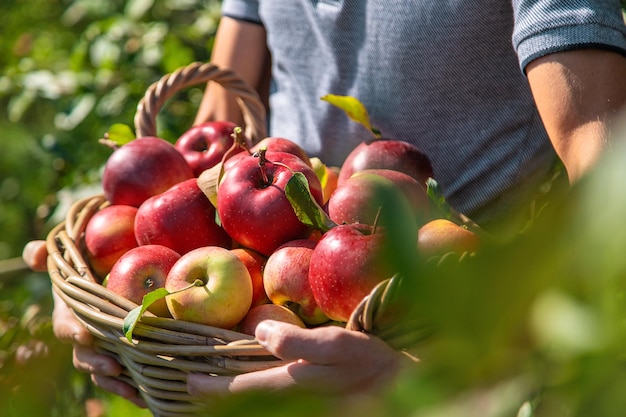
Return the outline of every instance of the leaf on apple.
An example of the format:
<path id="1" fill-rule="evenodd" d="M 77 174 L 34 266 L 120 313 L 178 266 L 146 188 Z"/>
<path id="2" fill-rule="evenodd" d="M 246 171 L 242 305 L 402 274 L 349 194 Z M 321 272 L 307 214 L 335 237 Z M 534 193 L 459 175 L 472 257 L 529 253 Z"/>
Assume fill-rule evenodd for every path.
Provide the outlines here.
<path id="1" fill-rule="evenodd" d="M 123 324 L 123 331 L 128 341 L 132 343 L 132 334 L 137 323 L 148 308 L 155 302 L 170 294 L 165 288 L 159 288 L 152 291 L 145 295 L 142 300 L 142 304 L 129 312 L 125 318 Z"/>
<path id="2" fill-rule="evenodd" d="M 477 234 L 481 237 L 482 240 L 487 240 L 493 237 L 483 229 L 476 223 L 466 215 L 455 210 L 447 201 L 436 180 L 430 177 L 426 182 L 427 194 L 430 200 L 439 212 L 441 217 L 451 220 L 458 224 L 459 224 Z"/>
<path id="3" fill-rule="evenodd" d="M 316 157 L 311 157 L 310 160 L 313 169 L 321 184 L 323 189 L 325 187 L 328 181 L 328 172 L 325 164 L 321 160 L 320 158 Z"/>
<path id="4" fill-rule="evenodd" d="M 343 110 L 348 116 L 352 120 L 360 124 L 373 133 L 376 137 L 380 137 L 381 134 L 379 130 L 372 125 L 370 119 L 369 114 L 366 108 L 357 98 L 350 96 L 344 96 L 328 94 L 320 98 Z"/>
<path id="5" fill-rule="evenodd" d="M 426 182 L 427 194 L 430 200 L 434 205 L 436 209 L 440 211 L 442 216 L 449 219 L 451 216 L 452 211 L 450 206 L 442 192 L 437 181 L 433 178 L 429 178 Z"/>
<path id="6" fill-rule="evenodd" d="M 217 207 L 217 191 L 219 182 L 224 172 L 223 168 L 223 164 L 224 163 L 220 162 L 212 167 L 202 172 L 199 176 L 197 180 L 198 186 L 205 195 L 213 205 L 215 207 Z"/>
<path id="7" fill-rule="evenodd" d="M 204 285 L 203 280 L 196 279 L 193 283 L 176 291 L 170 292 L 164 288 L 158 288 L 148 293 L 143 297 L 141 305 L 129 311 L 123 322 L 123 332 L 128 341 L 132 343 L 132 335 L 135 327 L 143 315 L 152 304 L 161 299 L 169 295 L 181 292 L 191 288 Z"/>
<path id="8" fill-rule="evenodd" d="M 300 172 L 295 172 L 285 186 L 285 193 L 293 208 L 299 220 L 303 223 L 313 227 L 323 233 L 329 230 L 336 225 L 312 196 L 310 190 L 306 176 Z"/>
<path id="9" fill-rule="evenodd" d="M 136 137 L 132 130 L 128 125 L 120 123 L 116 123 L 111 126 L 105 134 L 103 139 L 100 139 L 100 142 L 104 144 L 113 148 L 120 147 L 130 142 L 136 138 Z"/>

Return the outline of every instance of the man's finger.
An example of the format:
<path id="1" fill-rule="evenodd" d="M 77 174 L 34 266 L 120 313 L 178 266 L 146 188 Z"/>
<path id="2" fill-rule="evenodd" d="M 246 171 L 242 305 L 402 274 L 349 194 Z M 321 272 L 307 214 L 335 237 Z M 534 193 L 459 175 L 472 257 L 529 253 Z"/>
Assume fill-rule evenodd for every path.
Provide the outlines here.
<path id="1" fill-rule="evenodd" d="M 32 270 L 36 272 L 43 272 L 47 271 L 47 257 L 48 255 L 46 247 L 46 242 L 42 240 L 34 240 L 27 243 L 24 248 L 22 252 L 22 258 L 28 267 Z"/>
<path id="2" fill-rule="evenodd" d="M 144 400 L 138 396 L 138 391 L 130 385 L 120 380 L 113 377 L 93 374 L 91 379 L 94 384 L 104 390 L 120 396 L 132 402 L 139 407 L 146 408 L 147 406 Z"/>
<path id="3" fill-rule="evenodd" d="M 123 370 L 121 366 L 114 358 L 98 353 L 93 346 L 85 346 L 74 344 L 73 359 L 74 368 L 82 372 L 107 376 L 119 376 Z"/>
<path id="4" fill-rule="evenodd" d="M 188 375 L 187 384 L 187 388 L 190 394 L 204 400 L 208 400 L 225 396 L 231 393 L 243 392 L 253 390 L 263 390 L 274 391 L 287 389 L 294 386 L 295 382 L 293 378 L 289 373 L 286 365 L 267 370 L 247 373 L 235 376 L 212 376 L 205 374 L 199 374 L 193 373 Z"/>
<path id="5" fill-rule="evenodd" d="M 81 345 L 91 345 L 93 342 L 93 336 L 89 332 L 76 318 L 65 302 L 53 291 L 54 307 L 52 315 L 53 331 L 58 340 L 68 343 L 77 343 Z"/>
<path id="6" fill-rule="evenodd" d="M 277 321 L 267 320 L 260 323 L 257 327 L 255 335 L 260 344 L 273 354 L 282 359 L 292 361 L 303 359 L 310 362 L 322 365 L 330 365 L 354 359 L 355 352 L 369 336 L 358 332 L 351 332 L 339 327 L 330 326 L 313 329 L 305 329 Z"/>
<path id="7" fill-rule="evenodd" d="M 313 364 L 305 361 L 296 361 L 289 364 L 267 370 L 247 373 L 235 376 L 213 376 L 205 374 L 189 374 L 187 382 L 187 388 L 189 393 L 203 401 L 209 401 L 224 397 L 231 393 L 236 393 L 259 390 L 284 392 L 292 388 L 311 390 L 311 392 L 338 395 L 368 389 L 375 385 L 375 381 L 383 379 L 383 375 L 377 371 L 376 367 L 369 369 L 360 369 L 356 372 L 348 372 L 351 370 L 339 367 Z"/>

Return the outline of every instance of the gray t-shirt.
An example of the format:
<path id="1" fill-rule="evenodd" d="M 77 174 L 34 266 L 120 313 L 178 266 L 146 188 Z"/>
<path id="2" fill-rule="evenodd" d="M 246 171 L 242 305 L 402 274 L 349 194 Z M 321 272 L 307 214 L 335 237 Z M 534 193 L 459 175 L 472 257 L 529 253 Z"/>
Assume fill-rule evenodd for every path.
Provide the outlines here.
<path id="1" fill-rule="evenodd" d="M 328 164 L 340 166 L 347 154 L 361 141 L 369 137 L 366 129 L 351 120 L 339 109 L 319 99 L 326 93 L 358 97 L 369 110 L 373 125 L 380 129 L 384 137 L 408 141 L 422 149 L 432 160 L 435 176 L 451 204 L 480 223 L 486 223 L 495 216 L 525 202 L 553 165 L 555 156 L 533 101 L 523 69 L 529 61 L 547 53 L 583 47 L 604 48 L 626 53 L 626 32 L 618 0 L 538 0 L 534 1 L 470 0 L 463 1 L 349 0 L 303 0 L 273 1 L 223 0 L 222 15 L 264 24 L 272 57 L 273 91 L 270 100 L 270 134 L 294 140 Z"/>

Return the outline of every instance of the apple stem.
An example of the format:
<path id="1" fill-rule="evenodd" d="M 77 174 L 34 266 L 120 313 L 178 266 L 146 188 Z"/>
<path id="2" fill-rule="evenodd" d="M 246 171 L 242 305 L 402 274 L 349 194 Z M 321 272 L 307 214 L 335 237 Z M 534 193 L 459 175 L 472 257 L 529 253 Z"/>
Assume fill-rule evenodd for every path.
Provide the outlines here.
<path id="1" fill-rule="evenodd" d="M 200 279 L 195 279 L 193 282 L 186 286 L 174 291 L 169 292 L 167 295 L 170 295 L 182 292 L 190 289 L 196 287 L 201 287 L 205 285 L 205 283 Z"/>
<path id="2" fill-rule="evenodd" d="M 263 182 L 265 185 L 269 185 L 270 183 L 267 173 L 266 164 L 267 160 L 265 154 L 266 156 L 267 147 L 263 147 L 257 151 L 254 155 L 255 156 L 259 158 L 258 165 L 261 172 Z"/>
<path id="3" fill-rule="evenodd" d="M 380 216 L 382 210 L 382 206 L 379 206 L 373 223 L 372 234 L 375 234 L 378 224 Z"/>
<path id="4" fill-rule="evenodd" d="M 233 130 L 231 136 L 233 139 L 233 143 L 230 148 L 226 151 L 221 160 L 222 164 L 238 151 L 239 148 L 243 148 L 248 154 L 251 154 L 250 150 L 248 147 L 244 137 L 242 127 L 236 126 Z"/>
<path id="5" fill-rule="evenodd" d="M 236 147 L 242 148 L 249 154 L 251 154 L 251 152 L 247 145 L 247 143 L 243 134 L 243 129 L 238 126 L 233 129 L 233 133 L 230 135 L 232 136 L 234 141 L 233 146 Z"/>

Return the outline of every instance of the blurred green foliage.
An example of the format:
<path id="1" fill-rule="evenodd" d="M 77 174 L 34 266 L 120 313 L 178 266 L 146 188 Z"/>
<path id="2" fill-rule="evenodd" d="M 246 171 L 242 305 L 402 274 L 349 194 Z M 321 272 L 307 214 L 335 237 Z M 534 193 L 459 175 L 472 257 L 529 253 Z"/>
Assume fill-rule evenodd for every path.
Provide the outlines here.
<path id="1" fill-rule="evenodd" d="M 412 315 L 430 320 L 436 330 L 433 336 L 409 350 L 421 359 L 419 365 L 407 371 L 392 389 L 374 398 L 322 398 L 309 395 L 254 393 L 235 396 L 215 405 L 215 416 L 242 415 L 254 407 L 257 416 L 303 416 L 386 417 L 406 416 L 417 417 L 621 417 L 626 409 L 626 259 L 623 255 L 626 242 L 624 177 L 626 173 L 626 116 L 624 112 L 624 127 L 616 130 L 615 147 L 600 162 L 597 168 L 562 197 L 550 199 L 532 225 L 521 234 L 508 241 L 487 242 L 475 256 L 460 260 L 451 257 L 440 263 L 421 265 L 406 290 L 416 302 Z"/>
<path id="2" fill-rule="evenodd" d="M 19 257 L 26 241 L 44 238 L 51 227 L 61 220 L 70 202 L 80 195 L 98 193 L 101 169 L 111 151 L 97 142 L 112 124 L 123 123 L 132 126 L 136 106 L 148 86 L 163 75 L 195 60 L 208 61 L 220 10 L 220 0 L 155 1 L 151 0 L 29 0 L 6 0 L 0 3 L 0 140 L 0 261 Z M 112 415 L 138 415 L 134 406 L 96 391 L 85 375 L 76 374 L 71 364 L 71 350 L 54 339 L 50 325 L 51 295 L 48 275 L 24 271 L 0 272 L 0 402 L 3 416 L 85 416 L 83 402 L 90 397 L 104 396 Z M 181 93 L 158 117 L 159 134 L 172 141 L 191 124 L 203 90 L 203 85 Z"/>
<path id="3" fill-rule="evenodd" d="M 99 170 L 111 150 L 96 143 L 113 123 L 131 124 L 136 105 L 148 86 L 162 75 L 195 60 L 207 61 L 219 12 L 219 1 L 172 1 L 156 2 L 148 0 L 120 1 L 10 1 L 2 2 L 0 20 L 4 33 L 0 41 L 0 99 L 3 152 L 1 156 L 0 187 L 0 259 L 16 255 L 17 244 L 33 237 L 43 237 L 48 226 L 46 221 L 58 203 L 57 190 L 93 184 L 99 180 Z M 201 93 L 201 87 L 184 93 L 184 99 L 175 102 L 159 120 L 160 133 L 170 141 L 189 126 Z"/>

